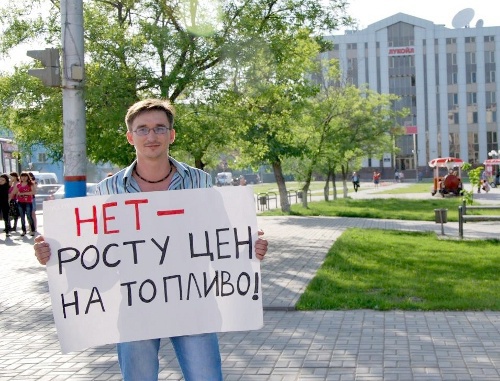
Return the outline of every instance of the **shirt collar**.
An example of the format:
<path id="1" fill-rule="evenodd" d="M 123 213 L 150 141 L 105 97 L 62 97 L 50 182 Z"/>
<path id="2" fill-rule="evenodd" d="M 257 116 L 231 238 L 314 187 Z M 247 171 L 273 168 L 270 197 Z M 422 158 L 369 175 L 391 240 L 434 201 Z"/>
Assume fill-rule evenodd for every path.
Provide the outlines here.
<path id="1" fill-rule="evenodd" d="M 132 162 L 130 166 L 126 167 L 123 177 L 123 185 L 126 190 L 128 184 L 130 184 L 131 178 L 132 180 L 133 171 L 137 162 L 137 159 Z M 188 170 L 184 164 L 180 162 L 179 162 L 170 156 L 169 155 L 169 159 L 176 169 L 176 172 L 184 179 L 186 175 L 187 177 Z"/>

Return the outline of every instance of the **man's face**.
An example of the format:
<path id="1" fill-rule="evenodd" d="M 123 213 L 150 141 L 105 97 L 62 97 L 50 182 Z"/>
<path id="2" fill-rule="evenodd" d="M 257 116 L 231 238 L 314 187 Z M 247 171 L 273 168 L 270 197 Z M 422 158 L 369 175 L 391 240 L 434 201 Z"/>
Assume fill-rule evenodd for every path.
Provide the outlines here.
<path id="1" fill-rule="evenodd" d="M 132 124 L 131 129 L 133 131 L 127 131 L 127 139 L 130 144 L 135 146 L 136 152 L 138 158 L 145 158 L 154 159 L 164 157 L 168 157 L 169 145 L 175 141 L 175 130 L 168 130 L 166 134 L 157 134 L 152 130 L 154 127 L 165 126 L 170 127 L 169 121 L 165 112 L 157 110 L 143 112 L 136 117 Z M 150 128 L 149 134 L 142 136 L 138 135 L 135 131 L 139 128 Z"/>

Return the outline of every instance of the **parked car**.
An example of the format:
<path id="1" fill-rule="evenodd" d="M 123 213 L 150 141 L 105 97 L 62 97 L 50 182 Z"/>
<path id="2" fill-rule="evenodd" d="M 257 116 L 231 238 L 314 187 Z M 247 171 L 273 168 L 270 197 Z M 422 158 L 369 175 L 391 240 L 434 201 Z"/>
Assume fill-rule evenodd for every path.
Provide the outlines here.
<path id="1" fill-rule="evenodd" d="M 259 174 L 245 174 L 243 175 L 246 181 L 246 184 L 258 184 L 262 182 L 260 178 Z"/>
<path id="2" fill-rule="evenodd" d="M 54 185 L 58 184 L 58 179 L 56 174 L 52 172 L 48 172 L 44 173 L 45 172 L 32 171 L 31 173 L 33 174 L 38 185 L 45 184 L 54 184 Z"/>
<path id="3" fill-rule="evenodd" d="M 221 172 L 216 174 L 216 185 L 219 186 L 225 186 L 232 185 L 233 179 L 232 173 L 230 172 Z"/>
<path id="4" fill-rule="evenodd" d="M 38 210 L 42 210 L 43 206 L 43 201 L 47 200 L 52 199 L 54 193 L 55 193 L 64 185 L 60 184 L 38 184 L 36 190 L 36 209 Z"/>
<path id="5" fill-rule="evenodd" d="M 65 198 L 65 188 L 63 184 L 52 196 L 50 199 L 52 200 L 57 199 L 61 199 Z M 87 190 L 87 196 L 94 196 L 97 184 L 98 183 L 88 183 L 86 184 Z"/>

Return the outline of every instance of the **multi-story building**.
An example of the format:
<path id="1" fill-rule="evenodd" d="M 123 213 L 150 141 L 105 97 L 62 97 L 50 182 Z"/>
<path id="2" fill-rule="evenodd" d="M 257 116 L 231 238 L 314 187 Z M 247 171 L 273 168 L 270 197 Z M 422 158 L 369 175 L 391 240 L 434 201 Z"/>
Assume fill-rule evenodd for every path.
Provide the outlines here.
<path id="1" fill-rule="evenodd" d="M 426 171 L 428 161 L 437 157 L 457 157 L 474 165 L 481 164 L 492 150 L 498 151 L 498 137 L 500 133 L 500 125 L 498 121 L 496 96 L 500 85 L 496 78 L 497 66 L 500 61 L 500 27 L 486 27 L 480 19 L 472 26 L 468 25 L 472 19 L 473 10 L 465 10 L 455 16 L 452 28 L 405 14 L 399 13 L 370 25 L 366 29 L 349 31 L 344 34 L 326 37 L 334 43 L 334 50 L 326 53 L 327 58 L 339 58 L 345 82 L 360 86 L 366 86 L 380 93 L 391 93 L 400 96 L 400 101 L 394 106 L 400 109 L 404 107 L 410 109 L 409 117 L 398 122 L 407 128 L 407 135 L 397 138 L 398 153 L 380 158 L 366 158 L 362 167 L 376 167 L 400 169 Z"/>

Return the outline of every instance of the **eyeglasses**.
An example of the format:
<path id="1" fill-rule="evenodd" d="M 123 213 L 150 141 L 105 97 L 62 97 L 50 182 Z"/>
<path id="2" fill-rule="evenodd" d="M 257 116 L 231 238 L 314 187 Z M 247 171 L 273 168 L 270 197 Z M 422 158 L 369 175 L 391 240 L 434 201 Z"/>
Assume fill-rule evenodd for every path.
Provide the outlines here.
<path id="1" fill-rule="evenodd" d="M 162 135 L 167 133 L 171 128 L 166 126 L 157 126 L 151 129 L 147 127 L 140 127 L 135 130 L 131 131 L 137 134 L 139 136 L 145 136 L 149 135 L 150 131 L 154 131 L 154 133 L 158 135 L 158 134 Z"/>

